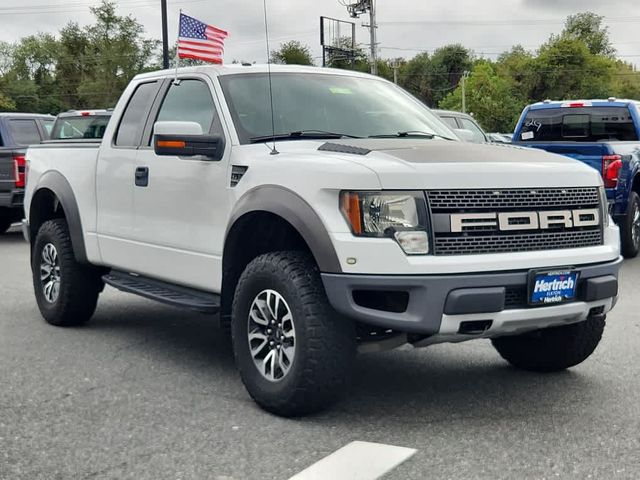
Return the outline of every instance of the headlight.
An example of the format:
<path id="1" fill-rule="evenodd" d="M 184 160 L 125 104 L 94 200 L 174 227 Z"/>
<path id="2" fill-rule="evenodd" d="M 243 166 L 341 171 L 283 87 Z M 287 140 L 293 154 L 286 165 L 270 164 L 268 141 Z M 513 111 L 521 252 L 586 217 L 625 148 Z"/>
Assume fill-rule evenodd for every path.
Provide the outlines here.
<path id="1" fill-rule="evenodd" d="M 423 192 L 342 192 L 340 199 L 342 213 L 349 224 L 354 235 L 373 237 L 388 237 L 396 240 L 407 255 L 424 255 L 429 253 L 429 237 L 427 233 L 427 207 Z"/>

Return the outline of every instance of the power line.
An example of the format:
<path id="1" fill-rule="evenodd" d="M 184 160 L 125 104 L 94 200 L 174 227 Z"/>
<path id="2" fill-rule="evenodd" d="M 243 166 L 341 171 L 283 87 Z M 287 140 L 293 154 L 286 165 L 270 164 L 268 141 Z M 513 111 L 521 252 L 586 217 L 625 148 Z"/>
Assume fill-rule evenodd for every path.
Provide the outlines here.
<path id="1" fill-rule="evenodd" d="M 423 25 L 454 25 L 477 26 L 529 26 L 552 25 L 563 25 L 567 22 L 564 20 L 553 19 L 503 20 L 465 20 L 445 19 L 437 20 L 419 20 L 397 21 L 391 21 L 379 22 L 379 25 L 392 26 Z M 630 17 L 604 17 L 603 20 L 606 23 L 640 23 L 640 16 Z"/>

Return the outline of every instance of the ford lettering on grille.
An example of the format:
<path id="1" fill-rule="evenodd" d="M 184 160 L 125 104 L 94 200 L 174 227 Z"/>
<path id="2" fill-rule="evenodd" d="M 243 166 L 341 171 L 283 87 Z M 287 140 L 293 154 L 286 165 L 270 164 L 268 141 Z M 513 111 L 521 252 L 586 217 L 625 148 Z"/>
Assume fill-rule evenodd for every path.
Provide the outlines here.
<path id="1" fill-rule="evenodd" d="M 589 247 L 603 244 L 602 222 L 604 213 L 599 188 L 580 187 L 576 188 L 485 190 L 444 190 L 426 192 L 431 215 L 435 255 L 463 255 L 533 251 Z"/>
<path id="2" fill-rule="evenodd" d="M 450 231 L 456 233 L 464 232 L 466 228 L 491 227 L 501 231 L 534 230 L 547 230 L 557 227 L 571 228 L 596 226 L 600 226 L 600 209 L 577 209 L 575 210 L 532 212 L 518 212 L 454 214 L 450 215 Z"/>

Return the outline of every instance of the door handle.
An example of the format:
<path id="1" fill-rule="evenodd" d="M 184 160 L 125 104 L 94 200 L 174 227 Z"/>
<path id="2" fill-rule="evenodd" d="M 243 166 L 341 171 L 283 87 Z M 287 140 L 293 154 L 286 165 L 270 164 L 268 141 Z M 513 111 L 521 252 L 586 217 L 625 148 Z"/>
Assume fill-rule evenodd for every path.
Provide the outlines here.
<path id="1" fill-rule="evenodd" d="M 141 187 L 147 187 L 149 183 L 149 167 L 137 167 L 135 173 L 135 185 Z"/>

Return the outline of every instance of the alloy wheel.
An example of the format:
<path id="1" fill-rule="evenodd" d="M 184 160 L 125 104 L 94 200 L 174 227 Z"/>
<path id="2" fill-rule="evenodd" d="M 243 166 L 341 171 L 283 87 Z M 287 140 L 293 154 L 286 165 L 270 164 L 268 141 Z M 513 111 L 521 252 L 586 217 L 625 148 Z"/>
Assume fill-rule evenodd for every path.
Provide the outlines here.
<path id="1" fill-rule="evenodd" d="M 47 302 L 51 303 L 55 303 L 58 298 L 60 290 L 60 280 L 61 282 L 60 267 L 58 253 L 54 245 L 48 242 L 43 248 L 41 253 L 40 272 L 40 278 L 44 296 Z"/>
<path id="2" fill-rule="evenodd" d="M 255 365 L 264 378 L 272 382 L 280 381 L 287 375 L 291 368 L 295 357 L 296 343 L 295 328 L 292 313 L 285 299 L 277 292 L 273 290 L 264 290 L 257 295 L 253 301 L 249 312 L 248 325 L 248 340 L 250 352 Z"/>

